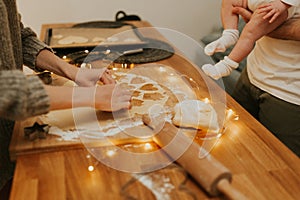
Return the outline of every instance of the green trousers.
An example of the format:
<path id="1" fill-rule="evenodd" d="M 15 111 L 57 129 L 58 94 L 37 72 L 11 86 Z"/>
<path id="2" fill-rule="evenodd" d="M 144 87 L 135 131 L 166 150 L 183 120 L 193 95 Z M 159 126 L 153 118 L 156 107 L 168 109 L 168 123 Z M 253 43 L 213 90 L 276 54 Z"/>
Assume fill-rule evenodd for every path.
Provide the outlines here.
<path id="1" fill-rule="evenodd" d="M 300 106 L 295 104 L 290 103 L 276 97 L 266 92 L 251 84 L 248 77 L 246 67 L 242 72 L 242 73 L 237 83 L 233 93 L 233 98 L 240 104 L 252 115 L 259 121 L 299 157 L 300 157 Z"/>

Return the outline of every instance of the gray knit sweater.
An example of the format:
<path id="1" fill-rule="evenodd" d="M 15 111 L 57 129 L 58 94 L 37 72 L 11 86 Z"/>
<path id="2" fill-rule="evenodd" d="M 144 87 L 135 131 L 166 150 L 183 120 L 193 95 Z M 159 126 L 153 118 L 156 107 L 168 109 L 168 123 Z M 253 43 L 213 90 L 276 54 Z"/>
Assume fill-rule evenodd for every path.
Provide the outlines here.
<path id="1" fill-rule="evenodd" d="M 38 53 L 47 46 L 39 41 L 34 33 L 28 28 L 24 28 L 20 20 L 20 16 L 17 11 L 15 0 L 0 0 L 0 75 L 0 150 L 0 190 L 8 179 L 12 177 L 13 173 L 13 163 L 10 162 L 8 150 L 14 123 L 14 120 L 19 120 L 28 117 L 48 112 L 49 108 L 49 98 L 44 90 L 43 83 L 35 76 L 26 77 L 21 70 L 23 65 L 23 64 L 35 70 L 35 61 Z"/>

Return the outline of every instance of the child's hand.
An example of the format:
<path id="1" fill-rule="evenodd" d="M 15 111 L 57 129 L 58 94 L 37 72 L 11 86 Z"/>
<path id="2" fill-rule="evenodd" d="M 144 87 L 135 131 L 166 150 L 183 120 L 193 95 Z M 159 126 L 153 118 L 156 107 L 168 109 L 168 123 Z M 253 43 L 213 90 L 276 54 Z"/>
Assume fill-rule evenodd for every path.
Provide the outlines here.
<path id="1" fill-rule="evenodd" d="M 284 3 L 280 0 L 278 0 L 265 4 L 262 5 L 257 8 L 258 9 L 258 13 L 261 13 L 266 12 L 266 16 L 265 14 L 263 18 L 264 19 L 272 18 L 269 21 L 269 23 L 271 23 L 281 14 L 286 11 L 291 6 L 289 5 Z"/>

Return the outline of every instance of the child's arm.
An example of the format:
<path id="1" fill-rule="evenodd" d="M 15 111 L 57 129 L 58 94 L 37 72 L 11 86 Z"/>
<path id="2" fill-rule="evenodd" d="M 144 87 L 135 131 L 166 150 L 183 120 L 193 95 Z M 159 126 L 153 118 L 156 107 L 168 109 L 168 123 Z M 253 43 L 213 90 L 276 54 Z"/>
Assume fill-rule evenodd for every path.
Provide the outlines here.
<path id="1" fill-rule="evenodd" d="M 288 9 L 291 5 L 289 5 L 285 3 L 280 0 L 278 0 L 265 4 L 262 5 L 257 8 L 258 13 L 268 12 L 264 15 L 263 19 L 265 19 L 272 18 L 269 21 L 269 23 L 272 23 L 277 17 Z"/>
<path id="2" fill-rule="evenodd" d="M 299 16 L 289 19 L 276 29 L 269 34 L 267 35 L 273 38 L 289 40 L 295 40 L 300 41 L 300 33 L 299 35 L 300 29 L 300 16 Z M 257 25 L 261 27 L 261 24 L 266 23 L 256 12 L 254 13 L 244 8 L 240 7 L 233 7 L 232 11 L 233 13 L 241 15 L 243 19 L 247 22 L 251 19 L 249 18 L 255 18 L 256 21 L 257 19 Z M 298 10 L 300 11 L 300 7 Z"/>

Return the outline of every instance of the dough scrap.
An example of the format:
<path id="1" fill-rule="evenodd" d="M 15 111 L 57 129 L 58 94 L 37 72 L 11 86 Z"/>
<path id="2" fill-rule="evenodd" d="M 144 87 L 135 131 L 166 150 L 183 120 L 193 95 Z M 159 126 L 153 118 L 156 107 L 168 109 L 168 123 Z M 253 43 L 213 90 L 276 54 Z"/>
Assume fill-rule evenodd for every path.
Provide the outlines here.
<path id="1" fill-rule="evenodd" d="M 173 119 L 172 120 L 175 126 L 192 128 L 206 130 L 219 132 L 219 127 L 217 118 L 217 114 L 212 106 L 209 104 L 199 100 L 185 100 L 176 104 L 174 109 L 175 115 Z"/>
<path id="2" fill-rule="evenodd" d="M 145 80 L 140 77 L 135 77 L 131 80 L 131 84 L 138 84 L 145 83 Z"/>
<path id="3" fill-rule="evenodd" d="M 133 97 L 137 97 L 142 93 L 139 91 L 135 91 L 137 90 L 133 91 L 132 95 Z"/>
<path id="4" fill-rule="evenodd" d="M 142 106 L 144 102 L 144 101 L 134 98 L 132 98 L 131 101 L 131 105 L 134 106 Z"/>
<path id="5" fill-rule="evenodd" d="M 94 37 L 92 40 L 92 42 L 102 42 L 106 40 L 105 38 L 101 37 Z"/>
<path id="6" fill-rule="evenodd" d="M 149 83 L 148 83 L 144 85 L 140 88 L 140 90 L 151 91 L 155 91 L 159 89 L 157 88 L 153 85 L 154 84 Z"/>
<path id="7" fill-rule="evenodd" d="M 153 101 L 162 99 L 164 96 L 160 93 L 157 92 L 153 93 L 146 93 L 143 95 L 143 99 L 146 100 L 153 100 Z"/>
<path id="8" fill-rule="evenodd" d="M 68 36 L 64 38 L 59 40 L 58 43 L 62 45 L 73 44 L 84 43 L 88 42 L 88 39 L 84 37 L 78 36 Z"/>

